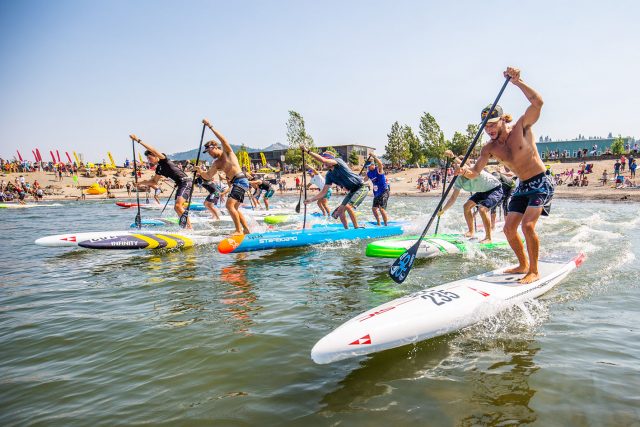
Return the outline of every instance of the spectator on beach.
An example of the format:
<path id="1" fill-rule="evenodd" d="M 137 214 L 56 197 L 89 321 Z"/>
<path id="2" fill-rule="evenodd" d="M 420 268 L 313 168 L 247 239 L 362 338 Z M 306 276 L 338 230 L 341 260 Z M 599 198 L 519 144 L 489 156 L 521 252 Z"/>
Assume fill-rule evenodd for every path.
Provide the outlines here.
<path id="1" fill-rule="evenodd" d="M 620 162 L 621 166 L 620 167 L 620 171 L 623 172 L 625 171 L 626 158 L 623 154 L 620 158 Z"/>
<path id="2" fill-rule="evenodd" d="M 607 184 L 608 180 L 608 173 L 606 169 L 603 172 L 602 176 L 600 180 L 601 181 L 603 186 Z"/>
<path id="3" fill-rule="evenodd" d="M 635 173 L 637 165 L 636 164 L 636 159 L 632 159 L 630 162 L 629 166 L 630 174 L 630 178 L 635 178 Z"/>
<path id="4" fill-rule="evenodd" d="M 615 160 L 617 161 L 614 164 L 614 175 L 618 176 L 617 175 L 619 174 L 621 166 L 621 164 L 619 160 Z"/>

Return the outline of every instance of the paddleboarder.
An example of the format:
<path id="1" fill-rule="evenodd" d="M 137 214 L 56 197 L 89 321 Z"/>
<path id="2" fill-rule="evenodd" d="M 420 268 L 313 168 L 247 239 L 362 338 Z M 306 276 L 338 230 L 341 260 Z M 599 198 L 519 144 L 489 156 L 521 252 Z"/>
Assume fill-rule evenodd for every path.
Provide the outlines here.
<path id="1" fill-rule="evenodd" d="M 263 179 L 258 178 L 250 181 L 250 185 L 255 189 L 253 196 L 255 199 L 256 203 L 260 208 L 260 203 L 259 199 L 264 191 L 264 199 L 265 208 L 268 212 L 269 208 L 269 199 L 274 195 L 274 191 L 270 182 Z"/>
<path id="2" fill-rule="evenodd" d="M 440 216 L 454 204 L 461 190 L 463 190 L 473 193 L 469 199 L 463 205 L 464 216 L 469 230 L 463 235 L 466 237 L 473 238 L 475 233 L 475 229 L 473 217 L 473 208 L 477 207 L 483 223 L 485 231 L 485 238 L 478 243 L 491 243 L 491 224 L 489 216 L 489 211 L 500 203 L 503 197 L 503 192 L 501 182 L 491 174 L 482 170 L 478 176 L 474 178 L 467 178 L 459 175 L 454 184 L 453 192 L 438 214 Z M 454 167 L 459 167 L 461 160 L 453 154 L 452 150 L 446 150 L 445 155 L 453 159 Z"/>
<path id="3" fill-rule="evenodd" d="M 303 153 L 307 153 L 313 158 L 323 164 L 328 170 L 325 176 L 325 184 L 320 193 L 313 197 L 305 200 L 305 205 L 318 200 L 326 195 L 331 185 L 335 184 L 344 188 L 348 191 L 340 206 L 334 210 L 332 214 L 333 218 L 340 218 L 345 229 L 349 228 L 348 225 L 345 212 L 348 213 L 354 228 L 359 228 L 356 220 L 355 210 L 360 205 L 367 195 L 368 191 L 361 176 L 353 172 L 342 159 L 334 157 L 332 153 L 325 151 L 320 155 L 310 151 L 306 148 L 302 147 Z"/>
<path id="4" fill-rule="evenodd" d="M 386 211 L 387 204 L 390 192 L 390 188 L 387 181 L 382 162 L 375 155 L 371 154 L 371 159 L 367 164 L 368 171 L 363 181 L 371 180 L 373 187 L 373 191 L 374 197 L 372 205 L 372 211 L 379 227 L 381 225 L 380 218 L 381 216 L 386 227 L 388 223 L 388 217 Z"/>
<path id="5" fill-rule="evenodd" d="M 176 188 L 174 210 L 179 218 L 184 212 L 184 206 L 186 202 L 193 183 L 190 177 L 163 153 L 162 153 L 152 146 L 142 141 L 134 133 L 129 137 L 134 141 L 142 145 L 147 150 L 143 153 L 147 158 L 149 164 L 156 167 L 154 176 L 148 180 L 140 180 L 137 184 L 139 188 L 142 185 L 149 187 L 158 187 L 161 179 L 165 177 L 174 181 Z M 192 229 L 191 224 L 187 216 L 187 228 Z"/>
<path id="6" fill-rule="evenodd" d="M 324 188 L 325 182 L 324 177 L 320 174 L 312 167 L 308 165 L 307 172 L 311 178 L 308 188 L 312 185 L 315 185 L 320 191 Z M 317 200 L 317 204 L 321 211 L 323 216 L 330 217 L 330 211 L 328 206 L 328 202 L 331 197 L 332 193 L 332 189 L 330 187 L 326 192 L 325 196 Z"/>
<path id="7" fill-rule="evenodd" d="M 202 177 L 198 177 L 196 181 L 202 187 L 209 192 L 209 195 L 205 198 L 204 205 L 207 208 L 211 214 L 213 219 L 220 220 L 220 211 L 216 207 L 219 201 L 222 190 L 221 185 L 212 180 L 210 181 L 204 181 Z"/>
<path id="8" fill-rule="evenodd" d="M 540 215 L 547 216 L 550 212 L 551 202 L 554 192 L 554 185 L 545 172 L 545 167 L 538 153 L 532 127 L 540 117 L 543 101 L 541 95 L 523 81 L 518 68 L 508 67 L 504 73 L 504 77 L 510 77 L 510 82 L 520 89 L 530 103 L 525 112 L 514 125 L 508 125 L 512 120 L 511 116 L 503 113 L 501 106 L 496 107 L 486 123 L 485 131 L 492 139 L 482 147 L 480 154 L 474 166 L 459 168 L 455 172 L 459 177 L 476 178 L 487 164 L 490 158 L 495 158 L 509 168 L 519 179 L 519 184 L 515 189 L 508 207 L 508 214 L 505 222 L 504 231 L 509 243 L 520 264 L 516 267 L 505 271 L 505 273 L 521 273 L 525 274 L 520 283 L 531 283 L 539 278 L 538 264 L 539 248 L 539 240 L 535 228 Z M 518 232 L 519 225 L 525 237 L 527 252 L 526 254 Z M 485 107 L 480 115 L 483 120 L 488 114 L 491 107 Z"/>
<path id="9" fill-rule="evenodd" d="M 245 174 L 240 167 L 238 160 L 231 146 L 226 139 L 219 131 L 215 129 L 207 119 L 203 119 L 203 124 L 209 127 L 219 141 L 211 140 L 205 144 L 203 152 L 207 153 L 214 159 L 208 171 L 202 171 L 198 170 L 198 174 L 205 180 L 211 180 L 218 171 L 223 171 L 230 180 L 231 189 L 225 206 L 234 223 L 235 229 L 233 235 L 249 234 L 250 232 L 246 220 L 238 208 L 244 200 L 245 194 L 249 189 L 249 182 Z"/>

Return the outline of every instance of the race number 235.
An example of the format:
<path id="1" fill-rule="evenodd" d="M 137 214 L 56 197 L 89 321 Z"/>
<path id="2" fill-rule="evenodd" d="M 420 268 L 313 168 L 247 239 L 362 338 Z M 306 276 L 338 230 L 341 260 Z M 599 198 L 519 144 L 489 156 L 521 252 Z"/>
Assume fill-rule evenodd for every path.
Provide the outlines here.
<path id="1" fill-rule="evenodd" d="M 421 295 L 421 298 L 426 299 L 430 299 L 434 304 L 440 306 L 460 297 L 455 293 L 448 291 L 440 290 L 438 291 L 429 291 Z"/>

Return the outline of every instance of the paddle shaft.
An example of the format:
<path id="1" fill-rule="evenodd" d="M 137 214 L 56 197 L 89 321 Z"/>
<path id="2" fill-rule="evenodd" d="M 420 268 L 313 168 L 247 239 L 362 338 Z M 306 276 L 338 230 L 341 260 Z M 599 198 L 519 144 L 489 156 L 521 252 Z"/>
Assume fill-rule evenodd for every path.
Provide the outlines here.
<path id="1" fill-rule="evenodd" d="M 478 140 L 485 128 L 486 124 L 508 84 L 511 77 L 507 77 L 499 93 L 493 103 L 489 112 L 485 117 L 482 122 L 473 140 L 463 158 L 459 167 L 462 168 L 465 164 L 470 156 Z M 457 180 L 458 176 L 456 174 L 450 182 L 442 196 L 438 204 L 427 225 L 423 231 L 417 243 L 421 241 L 427 233 L 434 220 L 441 208 L 446 198 Z"/>
<path id="2" fill-rule="evenodd" d="M 137 214 L 135 218 L 135 223 L 140 230 L 141 228 L 141 214 L 139 194 L 137 174 L 137 163 L 136 161 L 135 140 L 132 140 L 133 161 L 134 167 L 134 180 L 136 188 L 137 211 Z"/>
<path id="3" fill-rule="evenodd" d="M 163 214 L 173 194 L 177 187 L 177 185 L 174 185 L 174 187 L 167 200 L 161 212 L 161 216 Z"/>
<path id="4" fill-rule="evenodd" d="M 180 224 L 181 228 L 185 228 L 187 223 L 193 191 L 194 189 L 195 181 L 198 169 L 200 155 L 202 150 L 202 145 L 206 128 L 206 124 L 203 124 L 202 132 L 196 159 L 192 181 L 192 184 L 189 192 L 189 196 L 187 206 L 180 218 Z"/>
<path id="5" fill-rule="evenodd" d="M 447 158 L 446 161 L 444 177 L 442 183 L 442 196 L 440 197 L 444 197 L 444 193 L 448 174 L 448 170 L 450 165 L 449 158 Z M 439 233 L 438 232 L 439 224 L 440 220 L 440 216 L 439 215 L 436 223 L 435 234 Z"/>
<path id="6" fill-rule="evenodd" d="M 361 170 L 358 175 L 362 175 L 362 172 L 365 170 L 367 162 L 370 160 L 371 156 L 371 154 L 369 154 Z"/>
<path id="7" fill-rule="evenodd" d="M 304 199 L 306 203 L 307 196 L 306 181 L 306 166 L 304 149 L 301 149 L 302 155 L 302 168 L 303 172 L 302 183 L 304 194 Z M 304 230 L 306 227 L 306 225 L 307 203 L 304 204 L 303 222 L 303 226 L 302 229 Z"/>
<path id="8" fill-rule="evenodd" d="M 394 261 L 389 270 L 390 277 L 397 283 L 402 283 L 408 275 L 413 265 L 420 243 L 427 233 L 439 211 L 440 211 L 445 200 L 456 181 L 458 176 L 455 174 L 442 196 L 427 225 L 416 242 L 410 248 Z M 491 107 L 488 113 L 484 118 L 459 167 L 463 167 L 471 154 L 488 121 L 505 89 L 511 78 L 507 77 Z"/>

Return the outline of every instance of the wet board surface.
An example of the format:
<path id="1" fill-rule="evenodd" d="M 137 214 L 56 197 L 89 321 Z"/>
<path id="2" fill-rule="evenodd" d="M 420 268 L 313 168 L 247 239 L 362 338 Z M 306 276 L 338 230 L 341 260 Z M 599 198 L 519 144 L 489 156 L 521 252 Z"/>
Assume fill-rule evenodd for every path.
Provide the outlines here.
<path id="1" fill-rule="evenodd" d="M 371 309 L 349 320 L 318 341 L 311 351 L 311 357 L 317 363 L 322 364 L 402 346 L 453 332 L 494 315 L 520 302 L 538 297 L 551 289 L 572 271 L 583 262 L 584 255 L 580 254 L 568 260 L 539 261 L 540 279 L 527 285 L 516 282 L 525 275 L 519 274 L 503 274 L 504 268 L 433 287 L 391 301 Z"/>

